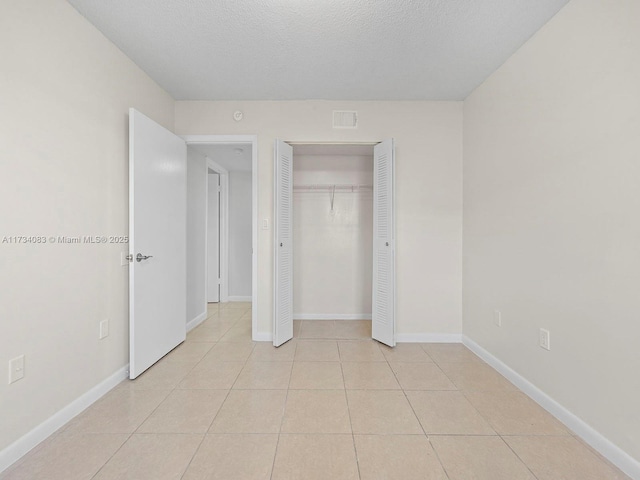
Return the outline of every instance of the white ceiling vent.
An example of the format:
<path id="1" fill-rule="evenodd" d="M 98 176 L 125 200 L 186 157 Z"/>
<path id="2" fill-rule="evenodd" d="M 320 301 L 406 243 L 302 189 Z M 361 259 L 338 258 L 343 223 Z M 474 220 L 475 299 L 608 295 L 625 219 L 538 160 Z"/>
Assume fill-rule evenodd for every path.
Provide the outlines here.
<path id="1" fill-rule="evenodd" d="M 333 128 L 348 129 L 353 129 L 357 128 L 357 111 L 333 111 Z"/>

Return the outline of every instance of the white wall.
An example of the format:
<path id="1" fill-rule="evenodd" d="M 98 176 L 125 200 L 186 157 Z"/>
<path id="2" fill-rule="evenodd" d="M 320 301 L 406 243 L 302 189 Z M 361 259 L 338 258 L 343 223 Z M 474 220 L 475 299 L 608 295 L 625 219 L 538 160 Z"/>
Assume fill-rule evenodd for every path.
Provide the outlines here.
<path id="1" fill-rule="evenodd" d="M 229 295 L 233 301 L 233 297 L 251 297 L 252 293 L 252 178 L 252 172 L 230 171 L 229 176 L 229 261 L 228 265 L 229 275 Z"/>
<path id="2" fill-rule="evenodd" d="M 464 333 L 635 458 L 640 461 L 640 357 L 638 343 L 640 336 L 640 189 L 638 183 L 640 176 L 640 3 L 636 0 L 573 0 L 464 102 Z M 537 347 L 539 327 L 551 330 L 551 352 Z M 502 329 L 492 325 L 493 309 L 502 310 Z"/>
<path id="3" fill-rule="evenodd" d="M 286 141 L 327 142 L 376 142 L 391 137 L 396 138 L 397 174 L 397 328 L 399 334 L 461 333 L 462 149 L 462 102 L 351 102 L 347 101 L 235 102 L 201 102 L 179 101 L 176 105 L 176 131 L 180 134 L 258 134 L 258 218 L 273 220 L 273 142 L 276 137 Z M 268 339 L 272 331 L 273 263 L 273 231 L 258 229 L 258 332 L 261 338 Z M 338 130 L 331 127 L 332 110 L 354 109 L 359 111 L 359 128 L 355 130 Z M 233 121 L 233 113 L 236 109 L 244 112 L 244 121 Z"/>
<path id="4" fill-rule="evenodd" d="M 134 107 L 170 129 L 173 125 L 173 100 L 64 0 L 3 1 L 0 19 L 0 156 L 0 237 L 20 235 L 52 236 L 99 235 L 126 235 L 128 230 L 128 107 Z M 0 371 L 4 372 L 0 384 L 0 450 L 4 448 L 128 363 L 128 308 L 127 267 L 120 266 L 120 255 L 128 246 L 120 244 L 0 244 Z M 6 385 L 7 361 L 20 354 L 26 354 L 25 378 L 12 385 Z M 99 321 L 110 319 L 110 336 L 99 341 Z"/>
<path id="5" fill-rule="evenodd" d="M 206 207 L 207 197 L 207 163 L 206 156 L 196 151 L 191 147 L 187 147 L 187 154 L 187 297 L 187 323 L 207 314 L 206 303 L 206 247 L 207 211 Z"/>
<path id="6" fill-rule="evenodd" d="M 293 304 L 294 318 L 326 318 L 337 315 L 348 315 L 370 319 L 372 306 L 373 222 L 373 198 L 371 190 L 352 193 L 337 190 L 331 211 L 331 194 L 327 192 L 302 191 L 296 193 L 294 189 L 293 204 Z M 323 155 L 298 155 L 294 146 L 293 176 L 294 185 L 313 184 L 340 184 L 373 185 L 373 156 Z"/>

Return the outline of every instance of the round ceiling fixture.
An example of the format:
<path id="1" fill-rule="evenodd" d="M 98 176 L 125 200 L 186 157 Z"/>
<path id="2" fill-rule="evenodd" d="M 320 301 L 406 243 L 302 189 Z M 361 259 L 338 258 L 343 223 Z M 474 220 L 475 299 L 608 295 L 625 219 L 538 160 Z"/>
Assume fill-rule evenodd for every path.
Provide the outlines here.
<path id="1" fill-rule="evenodd" d="M 237 122 L 241 121 L 243 118 L 243 112 L 241 111 L 235 111 L 233 115 L 234 120 Z"/>

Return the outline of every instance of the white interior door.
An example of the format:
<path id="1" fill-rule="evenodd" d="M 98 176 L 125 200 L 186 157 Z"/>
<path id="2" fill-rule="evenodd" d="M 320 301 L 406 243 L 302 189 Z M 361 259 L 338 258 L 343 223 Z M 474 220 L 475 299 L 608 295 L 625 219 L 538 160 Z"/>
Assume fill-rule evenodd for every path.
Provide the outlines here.
<path id="1" fill-rule="evenodd" d="M 210 173 L 207 175 L 208 181 L 207 230 L 207 302 L 212 303 L 216 303 L 220 301 L 220 201 L 220 176 L 216 173 Z"/>
<path id="2" fill-rule="evenodd" d="M 129 253 L 132 257 L 129 267 L 130 344 L 130 378 L 134 379 L 186 338 L 186 145 L 183 140 L 134 109 L 130 109 L 129 200 Z"/>
<path id="3" fill-rule="evenodd" d="M 293 268 L 292 221 L 293 148 L 288 144 L 276 139 L 275 146 L 275 167 L 274 171 L 275 179 L 275 214 L 274 225 L 275 237 L 274 324 L 273 343 L 276 347 L 281 345 L 293 337 Z"/>
<path id="4" fill-rule="evenodd" d="M 373 253 L 372 338 L 391 347 L 395 346 L 395 239 L 394 216 L 394 143 L 392 138 L 375 146 L 374 151 L 374 219 L 373 228 L 374 234 Z"/>

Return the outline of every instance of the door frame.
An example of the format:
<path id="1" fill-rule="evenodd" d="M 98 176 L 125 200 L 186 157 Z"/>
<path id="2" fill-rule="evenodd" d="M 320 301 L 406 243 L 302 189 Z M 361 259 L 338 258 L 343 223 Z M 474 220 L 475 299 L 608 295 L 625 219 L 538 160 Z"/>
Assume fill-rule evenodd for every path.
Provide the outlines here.
<path id="1" fill-rule="evenodd" d="M 220 279 L 219 302 L 228 302 L 228 237 L 229 214 L 228 193 L 228 177 L 229 173 L 226 169 L 210 158 L 206 156 L 207 164 L 206 214 L 207 222 L 207 226 L 210 219 L 209 214 L 209 194 L 208 181 L 209 170 L 212 170 L 219 175 L 220 194 L 219 215 L 219 263 Z M 205 240 L 207 247 L 205 254 L 205 259 L 208 267 L 209 247 L 208 228 L 205 232 Z M 206 313 L 208 302 L 205 297 L 204 310 Z M 208 289 L 209 279 L 207 274 L 206 286 Z"/>
<path id="2" fill-rule="evenodd" d="M 215 145 L 251 145 L 252 151 L 252 298 L 252 338 L 255 342 L 260 340 L 257 329 L 258 307 L 257 297 L 258 291 L 258 277 L 257 273 L 258 269 L 258 218 L 258 135 L 181 135 L 187 144 L 187 146 L 192 145 L 204 144 Z M 207 158 L 207 174 L 208 176 L 209 161 L 212 161 Z M 227 294 L 226 298 L 228 299 L 228 282 L 224 282 L 227 287 Z M 221 289 L 221 302 L 223 297 Z M 226 217 L 228 222 L 228 210 Z M 226 244 L 228 249 L 228 240 Z M 226 204 L 228 209 L 228 201 Z"/>

